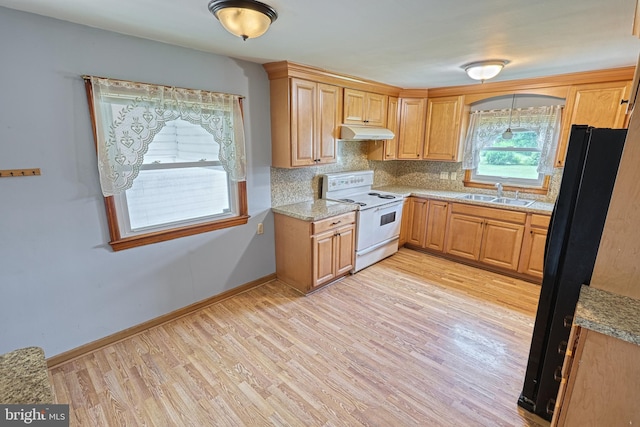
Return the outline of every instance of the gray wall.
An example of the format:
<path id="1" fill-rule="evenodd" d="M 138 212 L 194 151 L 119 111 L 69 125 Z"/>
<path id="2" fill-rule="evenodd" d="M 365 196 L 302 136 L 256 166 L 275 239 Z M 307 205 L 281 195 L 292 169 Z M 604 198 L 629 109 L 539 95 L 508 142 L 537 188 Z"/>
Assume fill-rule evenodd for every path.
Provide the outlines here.
<path id="1" fill-rule="evenodd" d="M 50 357 L 275 272 L 273 221 L 270 211 L 270 131 L 268 78 L 260 65 L 90 28 L 0 7 L 0 169 L 42 168 L 42 177 L 0 178 L 0 353 L 29 345 L 42 346 Z M 245 96 L 245 128 L 247 141 L 249 224 L 118 252 L 110 251 L 108 229 L 99 185 L 95 151 L 82 75 L 86 74 L 240 94 Z M 265 234 L 255 235 L 258 222 L 264 222 Z"/>

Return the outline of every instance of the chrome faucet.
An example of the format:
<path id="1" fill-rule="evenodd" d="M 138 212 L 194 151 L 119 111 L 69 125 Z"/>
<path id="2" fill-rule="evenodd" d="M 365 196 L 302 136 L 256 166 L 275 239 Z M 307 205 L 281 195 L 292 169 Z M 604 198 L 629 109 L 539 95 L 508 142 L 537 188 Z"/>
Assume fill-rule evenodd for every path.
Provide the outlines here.
<path id="1" fill-rule="evenodd" d="M 497 198 L 502 198 L 503 196 L 503 185 L 499 182 L 495 184 L 495 186 L 497 189 Z"/>

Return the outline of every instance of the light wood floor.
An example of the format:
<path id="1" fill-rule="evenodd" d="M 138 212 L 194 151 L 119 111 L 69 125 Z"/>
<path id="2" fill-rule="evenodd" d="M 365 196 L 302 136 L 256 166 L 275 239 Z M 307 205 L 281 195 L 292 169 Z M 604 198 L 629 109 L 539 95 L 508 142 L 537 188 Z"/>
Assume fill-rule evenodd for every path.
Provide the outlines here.
<path id="1" fill-rule="evenodd" d="M 403 248 L 398 254 L 304 298 L 277 280 L 67 363 L 51 370 L 57 403 L 70 403 L 71 426 L 457 426 L 549 426 L 546 422 L 519 408 L 516 403 L 523 381 L 539 289 L 537 285 L 494 274 Z"/>

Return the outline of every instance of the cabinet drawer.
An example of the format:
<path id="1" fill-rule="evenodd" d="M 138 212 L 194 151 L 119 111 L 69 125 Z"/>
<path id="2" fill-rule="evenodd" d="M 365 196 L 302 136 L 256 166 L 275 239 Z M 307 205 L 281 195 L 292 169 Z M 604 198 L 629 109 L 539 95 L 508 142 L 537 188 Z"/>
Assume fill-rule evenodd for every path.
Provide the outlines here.
<path id="1" fill-rule="evenodd" d="M 356 216 L 356 212 L 350 212 L 345 214 L 335 216 L 318 221 L 314 222 L 312 226 L 312 234 L 316 234 L 338 227 L 345 226 L 343 225 L 354 223 Z"/>
<path id="2" fill-rule="evenodd" d="M 487 219 L 493 219 L 511 222 L 521 224 L 525 224 L 527 215 L 527 213 L 507 210 L 503 209 L 490 208 L 482 206 L 464 204 L 456 203 L 452 203 L 452 212 L 468 215 L 483 217 Z"/>
<path id="3" fill-rule="evenodd" d="M 537 214 L 532 214 L 531 217 L 531 226 L 536 227 L 548 228 L 550 221 L 550 216 Z"/>

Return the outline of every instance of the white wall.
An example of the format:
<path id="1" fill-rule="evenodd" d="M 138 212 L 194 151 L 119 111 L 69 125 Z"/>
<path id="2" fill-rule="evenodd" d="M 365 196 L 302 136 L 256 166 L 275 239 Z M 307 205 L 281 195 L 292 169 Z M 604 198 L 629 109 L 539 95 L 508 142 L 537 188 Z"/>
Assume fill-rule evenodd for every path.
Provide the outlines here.
<path id="1" fill-rule="evenodd" d="M 260 65 L 90 28 L 0 7 L 0 169 L 42 168 L 42 177 L 0 178 L 0 353 L 31 345 L 42 346 L 50 357 L 275 272 L 273 221 L 270 211 L 270 143 L 269 86 L 266 74 Z M 247 143 L 249 212 L 252 217 L 247 225 L 113 253 L 108 244 L 108 230 L 99 184 L 93 138 L 82 76 L 86 74 L 240 94 L 245 96 L 245 127 Z M 257 222 L 265 223 L 265 235 L 255 235 Z"/>

